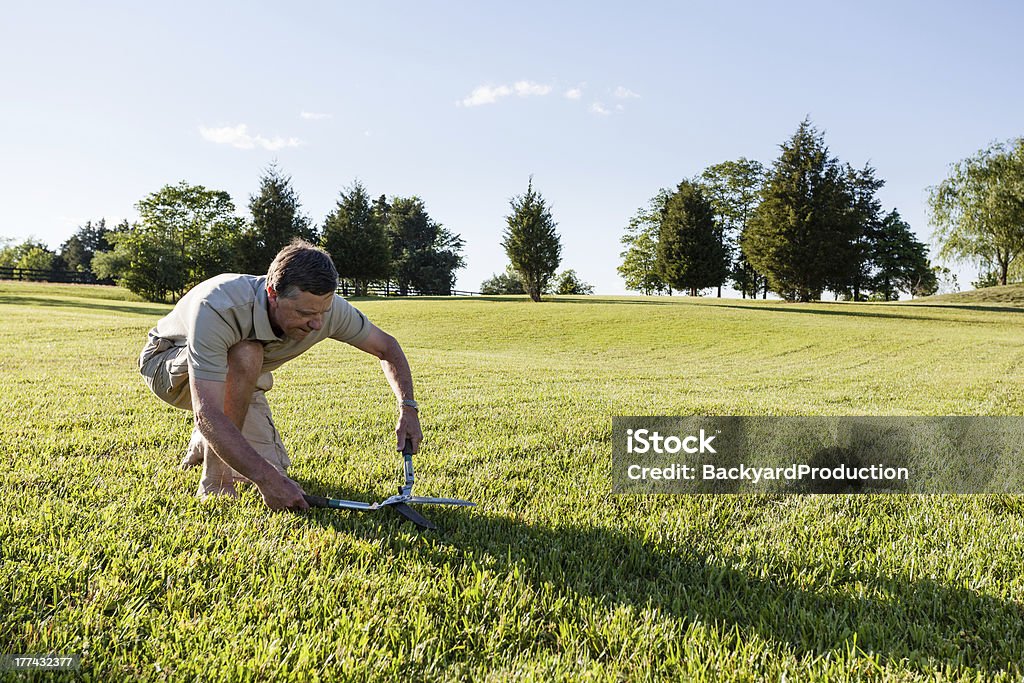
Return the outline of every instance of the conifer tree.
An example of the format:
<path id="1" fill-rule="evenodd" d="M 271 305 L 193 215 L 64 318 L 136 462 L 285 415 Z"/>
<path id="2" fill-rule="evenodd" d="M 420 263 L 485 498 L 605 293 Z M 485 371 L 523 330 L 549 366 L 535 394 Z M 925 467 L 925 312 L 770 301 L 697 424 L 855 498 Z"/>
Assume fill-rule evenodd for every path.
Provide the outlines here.
<path id="1" fill-rule="evenodd" d="M 512 265 L 519 274 L 524 287 L 533 301 L 540 302 L 542 292 L 546 291 L 561 261 L 561 242 L 550 209 L 541 195 L 532 189 L 532 175 L 526 192 L 509 200 L 513 212 L 506 217 L 507 225 L 502 243 Z"/>
<path id="2" fill-rule="evenodd" d="M 335 208 L 325 219 L 321 241 L 321 246 L 332 256 L 341 279 L 353 281 L 356 296 L 365 296 L 370 282 L 387 278 L 391 271 L 391 258 L 387 235 L 378 213 L 371 204 L 369 196 L 364 186 L 356 179 L 340 196 Z"/>
<path id="3" fill-rule="evenodd" d="M 743 252 L 753 267 L 767 277 L 770 288 L 788 300 L 808 301 L 820 298 L 823 290 L 834 282 L 851 282 L 857 262 L 857 253 L 854 245 L 858 229 L 849 216 L 850 197 L 843 179 L 843 171 L 837 159 L 831 156 L 822 136 L 806 118 L 791 139 L 781 145 L 782 153 L 772 167 L 759 205 L 741 241 Z"/>
<path id="4" fill-rule="evenodd" d="M 694 297 L 701 289 L 720 286 L 728 275 L 728 253 L 724 244 L 720 225 L 716 222 L 713 207 L 697 182 L 683 181 L 668 199 L 663 212 L 659 234 L 657 268 L 662 280 L 675 289 L 686 290 Z"/>

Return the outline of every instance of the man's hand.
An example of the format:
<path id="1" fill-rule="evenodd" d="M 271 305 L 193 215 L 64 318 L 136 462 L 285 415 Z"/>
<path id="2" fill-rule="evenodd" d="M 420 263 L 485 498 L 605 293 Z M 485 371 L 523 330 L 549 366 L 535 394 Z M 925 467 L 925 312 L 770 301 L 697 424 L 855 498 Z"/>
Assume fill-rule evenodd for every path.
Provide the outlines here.
<path id="1" fill-rule="evenodd" d="M 420 443 L 423 437 L 420 425 L 417 410 L 412 408 L 403 406 L 399 408 L 400 413 L 396 429 L 397 445 L 397 450 L 402 451 L 408 443 L 412 453 L 418 453 Z"/>
<path id="2" fill-rule="evenodd" d="M 265 504 L 272 510 L 305 510 L 309 507 L 304 498 L 304 492 L 298 484 L 284 475 L 279 475 L 276 479 L 272 479 L 258 486 Z"/>

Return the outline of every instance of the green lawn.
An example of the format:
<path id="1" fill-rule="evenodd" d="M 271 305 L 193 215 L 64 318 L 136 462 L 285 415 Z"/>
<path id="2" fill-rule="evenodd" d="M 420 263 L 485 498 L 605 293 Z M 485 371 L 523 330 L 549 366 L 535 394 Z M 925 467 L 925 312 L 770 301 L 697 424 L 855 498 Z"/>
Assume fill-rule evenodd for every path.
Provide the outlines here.
<path id="1" fill-rule="evenodd" d="M 1024 308 L 1011 305 L 794 304 L 687 298 L 561 298 L 538 305 L 521 298 L 361 301 L 356 305 L 401 340 L 413 367 L 427 440 L 417 460 L 417 493 L 475 499 L 475 509 L 424 509 L 443 530 L 422 535 L 392 517 L 319 510 L 307 514 L 269 513 L 251 490 L 236 501 L 199 502 L 193 495 L 199 474 L 176 469 L 192 426 L 190 415 L 164 406 L 144 388 L 134 363 L 147 329 L 170 307 L 129 300 L 117 290 L 0 283 L 0 388 L 6 410 L 0 425 L 0 653 L 82 653 L 84 680 L 187 680 L 656 679 L 1020 680 L 1024 671 L 1024 500 L 1021 496 L 611 496 L 610 435 L 613 415 L 763 414 L 794 415 L 1024 415 Z M 392 494 L 400 478 L 400 458 L 392 452 L 393 399 L 375 360 L 341 344 L 326 343 L 278 371 L 270 400 L 294 462 L 291 475 L 312 493 L 372 501 Z"/>

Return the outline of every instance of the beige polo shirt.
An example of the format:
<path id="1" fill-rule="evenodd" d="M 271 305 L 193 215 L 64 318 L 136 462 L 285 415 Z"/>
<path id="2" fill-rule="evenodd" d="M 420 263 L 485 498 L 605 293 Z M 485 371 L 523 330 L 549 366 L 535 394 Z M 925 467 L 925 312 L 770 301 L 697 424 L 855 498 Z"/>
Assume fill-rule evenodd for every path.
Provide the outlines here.
<path id="1" fill-rule="evenodd" d="M 335 296 L 330 310 L 324 315 L 322 328 L 309 333 L 304 339 L 296 341 L 275 336 L 269 318 L 266 276 L 224 274 L 199 283 L 181 299 L 170 313 L 159 321 L 150 334 L 172 342 L 174 346 L 186 348 L 191 371 L 197 379 L 225 381 L 227 376 L 227 353 L 232 346 L 243 340 L 260 341 L 264 346 L 263 372 L 269 372 L 303 353 L 315 344 L 329 338 L 355 345 L 369 336 L 371 324 L 364 315 L 339 296 Z"/>

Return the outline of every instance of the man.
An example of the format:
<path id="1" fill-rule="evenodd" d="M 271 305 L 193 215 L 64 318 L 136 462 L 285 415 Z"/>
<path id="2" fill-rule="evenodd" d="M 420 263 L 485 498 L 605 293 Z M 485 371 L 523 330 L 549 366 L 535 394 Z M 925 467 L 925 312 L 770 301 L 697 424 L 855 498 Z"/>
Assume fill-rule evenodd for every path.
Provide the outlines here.
<path id="1" fill-rule="evenodd" d="M 169 405 L 194 411 L 195 428 L 182 466 L 204 464 L 198 495 L 236 495 L 235 482 L 250 481 L 259 489 L 267 506 L 274 510 L 307 508 L 302 489 L 285 474 L 290 462 L 272 420 L 265 394 L 273 385 L 272 371 L 326 338 L 340 340 L 379 358 L 386 378 L 397 398 L 399 415 L 396 431 L 398 449 L 407 443 L 415 453 L 422 438 L 409 365 L 399 343 L 335 293 L 339 277 L 329 254 L 298 238 L 278 253 L 265 276 L 225 274 L 198 284 L 151 330 L 139 360 L 140 371 L 152 391 Z"/>

